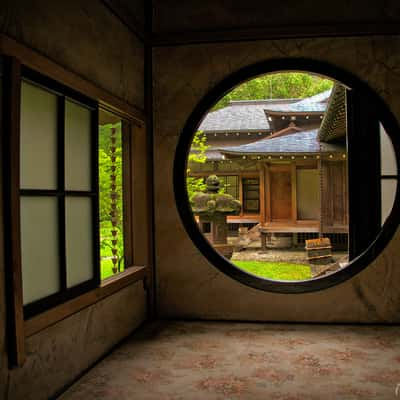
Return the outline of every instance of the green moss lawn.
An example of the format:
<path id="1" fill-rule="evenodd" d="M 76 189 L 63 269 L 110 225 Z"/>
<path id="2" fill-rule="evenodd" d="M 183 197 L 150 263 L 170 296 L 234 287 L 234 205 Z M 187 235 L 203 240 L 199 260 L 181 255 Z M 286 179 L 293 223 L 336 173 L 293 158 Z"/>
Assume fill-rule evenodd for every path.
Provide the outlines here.
<path id="1" fill-rule="evenodd" d="M 276 280 L 284 280 L 288 281 L 305 280 L 312 278 L 310 266 L 308 265 L 297 264 L 281 262 L 248 261 L 232 260 L 232 263 L 241 269 L 258 276 L 269 279 Z"/>

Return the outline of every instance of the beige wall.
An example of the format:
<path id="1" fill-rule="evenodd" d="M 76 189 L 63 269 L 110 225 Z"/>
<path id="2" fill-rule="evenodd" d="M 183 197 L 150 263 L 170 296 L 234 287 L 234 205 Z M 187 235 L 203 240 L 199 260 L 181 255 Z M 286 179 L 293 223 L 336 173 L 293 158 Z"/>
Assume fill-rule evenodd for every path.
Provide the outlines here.
<path id="1" fill-rule="evenodd" d="M 60 1 L 34 0 L 6 0 L 1 2 L 0 13 L 0 31 L 43 54 L 54 61 L 94 83 L 111 93 L 140 108 L 144 107 L 144 50 L 143 45 L 100 1 L 92 0 L 82 1 L 78 0 Z M 0 399 L 28 399 L 37 400 L 46 399 L 69 383 L 113 346 L 137 327 L 145 319 L 146 305 L 146 294 L 140 281 L 31 337 L 26 341 L 27 359 L 24 367 L 8 371 L 7 362 L 5 327 L 4 248 L 0 248 Z M 0 236 L 0 247 L 4 242 Z"/>
<path id="2" fill-rule="evenodd" d="M 145 0 L 101 0 L 106 4 L 112 9 L 112 12 L 116 14 L 126 24 L 142 37 L 144 35 L 145 27 L 145 4 L 149 2 Z"/>
<path id="3" fill-rule="evenodd" d="M 296 182 L 297 194 L 296 198 L 297 202 L 297 219 L 302 220 L 319 219 L 320 215 L 320 209 L 321 205 L 320 200 L 320 174 L 318 169 L 297 169 L 297 175 Z"/>
<path id="4" fill-rule="evenodd" d="M 0 11 L 0 32 L 4 32 L 18 41 L 39 51 L 68 69 L 81 75 L 92 82 L 132 104 L 140 107 L 144 105 L 144 88 L 143 84 L 144 66 L 143 62 L 144 52 L 143 44 L 117 19 L 101 1 L 93 0 L 82 1 L 76 0 L 47 1 L 43 0 L 2 0 Z"/>
<path id="5" fill-rule="evenodd" d="M 282 57 L 305 57 L 326 61 L 350 71 L 366 82 L 381 95 L 400 120 L 400 76 L 399 71 L 400 37 L 369 37 L 351 38 L 340 38 L 279 40 L 218 44 L 206 44 L 155 48 L 153 52 L 154 60 L 154 116 L 155 188 L 156 256 L 159 312 L 162 317 L 178 317 L 278 321 L 304 321 L 389 322 L 393 321 L 400 322 L 400 294 L 397 283 L 400 278 L 400 263 L 398 252 L 400 237 L 399 232 L 378 259 L 360 274 L 345 283 L 323 291 L 308 294 L 290 295 L 275 294 L 259 291 L 245 286 L 222 274 L 202 256 L 186 234 L 178 214 L 174 197 L 172 180 L 173 160 L 178 139 L 186 120 L 196 104 L 218 82 L 232 72 L 258 61 Z"/>
<path id="6" fill-rule="evenodd" d="M 352 29 L 356 23 L 382 23 L 386 24 L 400 20 L 400 6 L 398 0 L 387 0 L 383 1 L 371 0 L 367 3 L 362 0 L 355 0 L 349 1 L 341 0 L 330 2 L 317 3 L 313 0 L 307 0 L 299 1 L 295 0 L 271 1 L 267 2 L 263 0 L 240 1 L 224 0 L 189 0 L 181 1 L 178 6 L 176 0 L 153 0 L 153 30 L 157 33 L 189 31 L 187 32 L 206 31 L 240 28 L 264 28 L 271 31 L 277 26 L 276 32 L 284 32 L 286 27 L 293 31 L 301 27 L 306 27 L 310 30 L 318 29 L 318 27 L 334 24 L 335 30 Z"/>
<path id="7" fill-rule="evenodd" d="M 23 367 L 12 370 L 9 376 L 7 399 L 39 400 L 48 398 L 64 387 L 69 384 L 114 346 L 133 331 L 133 330 L 145 320 L 146 300 L 142 282 L 138 282 L 62 321 L 27 339 L 26 344 L 27 359 Z"/>

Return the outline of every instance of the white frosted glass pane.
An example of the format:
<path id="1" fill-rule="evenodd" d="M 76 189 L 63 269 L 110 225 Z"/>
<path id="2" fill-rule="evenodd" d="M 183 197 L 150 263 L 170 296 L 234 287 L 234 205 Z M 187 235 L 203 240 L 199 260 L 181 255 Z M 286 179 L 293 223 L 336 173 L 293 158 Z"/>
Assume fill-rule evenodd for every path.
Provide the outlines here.
<path id="1" fill-rule="evenodd" d="M 396 192 L 397 184 L 397 180 L 393 179 L 381 179 L 381 198 L 382 206 L 381 204 L 382 218 L 382 226 L 391 211 L 394 203 Z"/>
<path id="2" fill-rule="evenodd" d="M 20 188 L 48 189 L 55 189 L 57 184 L 57 114 L 57 96 L 45 90 L 26 82 L 22 82 L 21 91 L 20 139 Z"/>
<path id="3" fill-rule="evenodd" d="M 92 234 L 92 207 L 90 198 L 74 197 L 66 197 L 66 248 L 67 270 L 67 286 L 70 287 L 78 284 L 93 278 L 93 252 L 92 245 L 93 241 Z"/>
<path id="4" fill-rule="evenodd" d="M 397 169 L 395 153 L 392 143 L 388 135 L 380 123 L 380 136 L 381 158 L 381 175 L 397 175 Z"/>
<path id="5" fill-rule="evenodd" d="M 20 210 L 21 208 L 21 256 L 23 288 L 23 303 L 27 304 L 55 293 L 59 291 L 59 263 L 58 240 L 57 198 L 44 197 L 21 197 Z"/>
<path id="6" fill-rule="evenodd" d="M 90 110 L 80 105 L 70 101 L 66 101 L 65 116 L 65 181 L 66 189 L 71 190 L 91 190 L 91 166 L 90 139 L 91 115 Z"/>

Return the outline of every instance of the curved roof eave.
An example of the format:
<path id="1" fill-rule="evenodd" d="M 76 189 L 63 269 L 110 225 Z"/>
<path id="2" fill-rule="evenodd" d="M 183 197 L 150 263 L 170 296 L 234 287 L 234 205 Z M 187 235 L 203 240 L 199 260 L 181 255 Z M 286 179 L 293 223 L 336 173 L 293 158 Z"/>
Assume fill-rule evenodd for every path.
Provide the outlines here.
<path id="1" fill-rule="evenodd" d="M 237 146 L 228 146 L 215 149 L 225 154 L 236 154 L 240 155 L 257 154 L 282 154 L 286 153 L 293 154 L 297 153 L 301 154 L 327 152 L 343 152 L 345 148 L 343 145 L 322 143 L 318 141 L 318 129 L 311 129 L 313 130 L 302 131 L 282 136 L 271 138 L 273 137 L 262 138 L 253 142 Z"/>

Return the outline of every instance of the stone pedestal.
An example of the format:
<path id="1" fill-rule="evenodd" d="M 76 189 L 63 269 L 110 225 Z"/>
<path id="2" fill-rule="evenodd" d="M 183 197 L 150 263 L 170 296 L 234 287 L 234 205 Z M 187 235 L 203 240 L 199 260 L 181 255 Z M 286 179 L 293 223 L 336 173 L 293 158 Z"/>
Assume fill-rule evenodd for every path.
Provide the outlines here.
<path id="1" fill-rule="evenodd" d="M 220 182 L 217 176 L 214 175 L 207 178 L 206 182 L 207 186 L 207 193 L 196 193 L 192 198 L 192 209 L 194 214 L 199 216 L 199 223 L 204 235 L 204 227 L 210 224 L 210 231 L 207 235 L 207 238 L 218 252 L 227 258 L 231 258 L 233 251 L 233 246 L 228 245 L 228 232 L 227 215 L 236 215 L 240 212 L 241 204 L 230 195 L 223 193 L 219 193 L 220 186 Z"/>
<path id="2" fill-rule="evenodd" d="M 228 226 L 226 220 L 226 215 L 220 214 L 221 215 L 216 215 L 211 222 L 211 227 L 212 241 L 214 245 L 221 244 L 227 244 L 228 230 Z"/>

